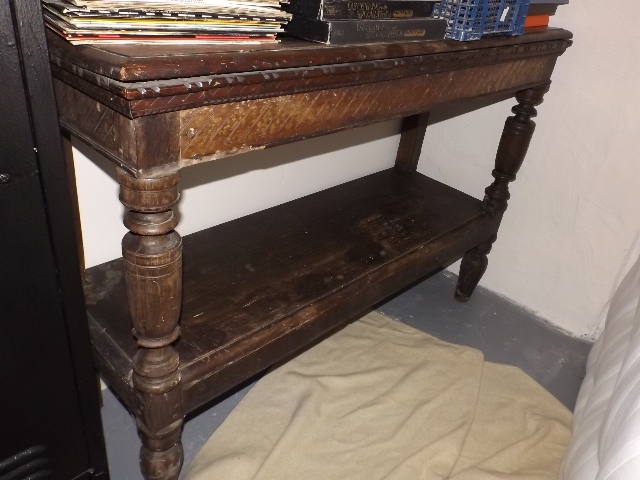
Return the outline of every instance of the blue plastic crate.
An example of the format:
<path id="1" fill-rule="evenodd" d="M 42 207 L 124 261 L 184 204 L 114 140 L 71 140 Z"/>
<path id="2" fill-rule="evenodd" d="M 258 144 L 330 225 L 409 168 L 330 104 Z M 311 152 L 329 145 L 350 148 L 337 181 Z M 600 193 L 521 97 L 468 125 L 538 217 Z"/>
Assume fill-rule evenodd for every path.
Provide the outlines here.
<path id="1" fill-rule="evenodd" d="M 530 0 L 442 0 L 434 6 L 433 17 L 447 20 L 447 29 L 446 38 L 455 39 L 461 41 L 477 40 L 483 36 L 496 34 L 509 35 L 519 35 L 523 33 L 525 20 Z"/>

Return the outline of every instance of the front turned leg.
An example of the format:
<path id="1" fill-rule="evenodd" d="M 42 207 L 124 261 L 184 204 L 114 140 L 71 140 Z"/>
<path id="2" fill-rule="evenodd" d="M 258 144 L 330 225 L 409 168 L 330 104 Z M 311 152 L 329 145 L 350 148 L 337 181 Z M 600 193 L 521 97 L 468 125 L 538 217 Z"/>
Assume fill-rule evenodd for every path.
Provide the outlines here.
<path id="1" fill-rule="evenodd" d="M 549 83 L 541 86 L 521 91 L 516 94 L 518 104 L 511 109 L 515 115 L 507 118 L 496 155 L 495 168 L 492 173 L 495 180 L 485 191 L 484 207 L 494 219 L 494 233 L 497 232 L 510 197 L 509 188 L 509 183 L 516 179 L 516 175 L 523 163 L 536 125 L 531 119 L 537 115 L 536 106 L 542 103 L 544 95 L 549 90 Z M 495 233 L 489 239 L 466 253 L 462 261 L 455 298 L 462 302 L 468 301 L 475 288 L 486 270 L 488 261 L 487 256 L 496 237 Z"/>
<path id="2" fill-rule="evenodd" d="M 144 478 L 150 480 L 177 480 L 183 458 L 183 451 L 180 439 L 183 420 L 182 397 L 180 382 L 178 353 L 172 345 L 180 335 L 178 323 L 182 296 L 182 238 L 174 230 L 178 219 L 171 209 L 179 199 L 178 185 L 179 174 L 149 179 L 138 179 L 118 168 L 117 177 L 121 187 L 120 200 L 130 211 L 125 215 L 124 224 L 131 231 L 123 237 L 122 245 L 128 301 L 135 336 L 139 348 L 133 359 L 133 382 L 136 392 L 136 421 L 141 440 L 140 465 Z"/>

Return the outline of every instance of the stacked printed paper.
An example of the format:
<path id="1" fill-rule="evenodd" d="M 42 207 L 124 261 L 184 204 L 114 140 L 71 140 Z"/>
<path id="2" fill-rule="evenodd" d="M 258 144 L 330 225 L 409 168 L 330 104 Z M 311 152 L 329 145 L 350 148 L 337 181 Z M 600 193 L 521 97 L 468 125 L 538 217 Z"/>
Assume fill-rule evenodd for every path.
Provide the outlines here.
<path id="1" fill-rule="evenodd" d="M 115 43 L 120 44 L 153 44 L 252 43 L 275 42 L 277 33 L 282 32 L 291 15 L 283 11 L 278 0 L 112 0 L 43 0 L 44 14 L 46 26 L 72 43 L 77 44 Z"/>

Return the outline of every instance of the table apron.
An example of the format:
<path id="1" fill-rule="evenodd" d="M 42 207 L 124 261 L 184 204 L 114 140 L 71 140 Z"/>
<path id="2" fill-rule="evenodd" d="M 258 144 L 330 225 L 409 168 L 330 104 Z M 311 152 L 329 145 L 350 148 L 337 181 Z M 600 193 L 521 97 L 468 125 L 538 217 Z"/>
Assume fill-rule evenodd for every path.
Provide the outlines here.
<path id="1" fill-rule="evenodd" d="M 237 154 L 428 111 L 436 107 L 517 91 L 549 82 L 558 55 L 548 55 L 483 66 L 330 89 L 210 105 L 130 119 L 59 80 L 55 81 L 60 120 L 64 127 L 138 177 L 157 177 L 188 166 Z"/>

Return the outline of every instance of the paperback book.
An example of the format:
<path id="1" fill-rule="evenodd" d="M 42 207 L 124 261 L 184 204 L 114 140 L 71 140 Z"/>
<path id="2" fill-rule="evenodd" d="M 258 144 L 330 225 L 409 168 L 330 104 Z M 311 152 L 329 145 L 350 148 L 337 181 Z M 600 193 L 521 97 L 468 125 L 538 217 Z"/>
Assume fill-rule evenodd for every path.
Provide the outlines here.
<path id="1" fill-rule="evenodd" d="M 171 0 L 154 1 L 132 0 L 123 1 L 99 0 L 42 0 L 46 27 L 74 44 L 95 43 L 143 44 L 154 43 L 170 44 L 209 43 L 260 43 L 277 41 L 277 33 L 283 32 L 283 26 L 292 16 L 280 8 L 279 2 L 271 0 Z"/>

